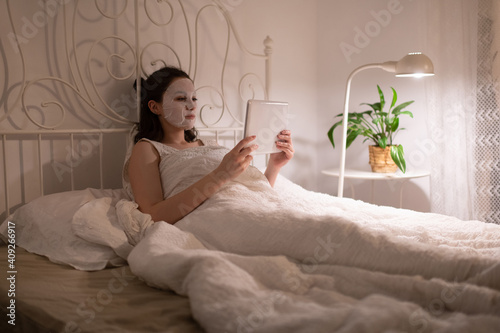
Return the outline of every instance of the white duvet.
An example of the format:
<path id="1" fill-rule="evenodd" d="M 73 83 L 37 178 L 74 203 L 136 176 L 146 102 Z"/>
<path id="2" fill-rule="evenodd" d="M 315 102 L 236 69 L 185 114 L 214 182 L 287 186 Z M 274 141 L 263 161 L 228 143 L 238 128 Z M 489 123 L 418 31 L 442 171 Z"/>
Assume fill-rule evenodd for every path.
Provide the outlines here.
<path id="1" fill-rule="evenodd" d="M 148 215 L 141 214 L 132 202 L 123 200 L 116 205 L 118 219 L 130 242 L 136 244 L 128 257 L 130 269 L 150 286 L 171 290 L 190 299 L 193 316 L 207 332 L 500 332 L 500 225 L 471 221 L 465 222 L 449 217 L 378 206 L 308 191 L 280 177 L 275 189 L 271 189 L 264 178 L 256 182 L 247 182 L 244 178 L 227 186 L 174 226 L 163 222 L 152 223 Z M 79 224 L 94 223 L 100 219 L 92 215 L 95 202 L 82 207 L 85 218 Z M 85 228 L 80 228 L 80 236 L 85 238 Z"/>

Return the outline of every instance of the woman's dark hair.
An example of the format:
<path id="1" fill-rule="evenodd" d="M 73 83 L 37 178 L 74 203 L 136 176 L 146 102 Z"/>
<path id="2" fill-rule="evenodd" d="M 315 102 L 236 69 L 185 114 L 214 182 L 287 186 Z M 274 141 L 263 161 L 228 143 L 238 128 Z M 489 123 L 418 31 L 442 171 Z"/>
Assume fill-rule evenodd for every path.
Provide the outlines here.
<path id="1" fill-rule="evenodd" d="M 155 141 L 161 142 L 164 136 L 163 129 L 157 115 L 152 112 L 149 108 L 148 103 L 151 99 L 159 103 L 162 102 L 163 94 L 174 80 L 178 78 L 186 78 L 191 80 L 188 74 L 179 68 L 166 66 L 160 69 L 151 74 L 146 80 L 140 79 L 141 89 L 140 117 L 138 125 L 138 131 L 134 139 L 134 143 L 137 143 L 140 139 L 145 138 Z M 197 132 L 194 127 L 191 129 L 184 131 L 184 135 L 187 142 L 192 142 L 196 140 L 197 136 Z M 137 80 L 134 84 L 134 88 L 137 89 Z"/>

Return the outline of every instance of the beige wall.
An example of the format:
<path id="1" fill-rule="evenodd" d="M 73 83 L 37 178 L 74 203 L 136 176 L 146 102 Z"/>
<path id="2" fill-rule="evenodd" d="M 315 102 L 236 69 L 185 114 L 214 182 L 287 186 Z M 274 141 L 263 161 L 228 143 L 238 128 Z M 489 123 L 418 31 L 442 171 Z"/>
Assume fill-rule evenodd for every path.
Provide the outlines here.
<path id="1" fill-rule="evenodd" d="M 317 80 L 318 66 L 317 59 L 318 49 L 317 2 L 300 0 L 248 0 L 238 1 L 239 5 L 234 7 L 232 13 L 235 22 L 238 26 L 244 39 L 255 49 L 260 47 L 263 36 L 269 35 L 274 41 L 272 80 L 272 99 L 288 101 L 291 114 L 290 127 L 293 132 L 294 143 L 296 154 L 292 162 L 283 169 L 282 173 L 289 178 L 303 186 L 310 189 L 316 189 L 318 176 L 317 169 L 317 152 L 318 110 L 321 104 L 317 97 Z"/>

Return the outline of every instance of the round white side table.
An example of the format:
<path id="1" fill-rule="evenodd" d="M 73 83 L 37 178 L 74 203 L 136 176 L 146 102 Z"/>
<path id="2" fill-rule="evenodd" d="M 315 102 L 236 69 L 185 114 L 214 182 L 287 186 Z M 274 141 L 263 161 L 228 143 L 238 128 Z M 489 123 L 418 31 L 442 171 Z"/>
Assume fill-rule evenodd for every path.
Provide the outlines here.
<path id="1" fill-rule="evenodd" d="M 396 173 L 377 173 L 369 171 L 365 171 L 349 169 L 345 169 L 344 176 L 345 179 L 360 179 L 371 180 L 371 189 L 370 202 L 373 202 L 374 194 L 374 180 L 400 181 L 400 194 L 399 207 L 402 208 L 403 202 L 403 186 L 408 180 L 418 178 L 426 177 L 430 176 L 430 172 L 426 170 L 407 170 L 406 173 L 402 173 L 399 169 Z M 339 168 L 330 169 L 322 170 L 322 173 L 328 176 L 339 177 Z M 352 184 L 350 185 L 353 199 L 355 196 L 354 187 Z"/>

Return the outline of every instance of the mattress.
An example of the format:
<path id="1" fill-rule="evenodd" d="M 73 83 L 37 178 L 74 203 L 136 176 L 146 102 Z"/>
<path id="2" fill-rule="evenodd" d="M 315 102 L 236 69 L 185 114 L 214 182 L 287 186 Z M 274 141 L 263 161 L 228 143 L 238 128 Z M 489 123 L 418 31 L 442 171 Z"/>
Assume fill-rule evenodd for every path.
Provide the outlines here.
<path id="1" fill-rule="evenodd" d="M 99 271 L 89 272 L 76 270 L 70 267 L 53 263 L 45 257 L 30 253 L 18 247 L 15 255 L 15 283 L 11 285 L 4 277 L 0 286 L 1 321 L 0 331 L 5 332 L 164 332 L 203 332 L 192 317 L 188 298 L 180 296 L 172 292 L 155 289 L 148 286 L 131 273 L 128 266 L 109 268 Z M 9 277 L 7 246 L 0 246 L 0 270 Z M 11 311 L 15 316 L 8 317 L 6 312 L 11 300 L 15 300 L 15 310 Z M 8 323 L 13 317 L 15 326 Z M 15 290 L 15 296 L 11 294 Z"/>

